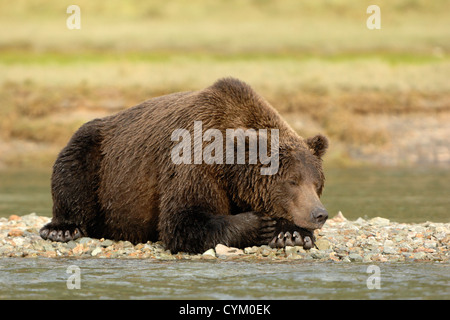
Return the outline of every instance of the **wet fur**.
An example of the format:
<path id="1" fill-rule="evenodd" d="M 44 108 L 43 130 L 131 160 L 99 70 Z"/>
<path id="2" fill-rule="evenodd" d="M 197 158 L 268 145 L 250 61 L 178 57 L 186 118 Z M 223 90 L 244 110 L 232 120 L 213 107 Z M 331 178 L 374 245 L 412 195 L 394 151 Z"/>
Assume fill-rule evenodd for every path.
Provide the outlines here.
<path id="1" fill-rule="evenodd" d="M 200 91 L 178 93 L 151 99 L 139 105 L 112 116 L 88 122 L 79 129 L 59 155 L 54 165 L 52 178 L 53 220 L 41 230 L 42 237 L 60 241 L 66 241 L 82 236 L 130 241 L 134 243 L 161 240 L 171 251 L 202 252 L 220 243 L 238 247 L 267 244 L 275 232 L 274 220 L 283 221 L 278 226 L 289 225 L 293 227 L 291 214 L 278 206 L 284 195 L 279 189 L 279 183 L 300 166 L 313 168 L 324 180 L 320 158 L 328 144 L 325 137 L 318 137 L 306 141 L 295 133 L 269 104 L 246 84 L 236 79 L 221 79 L 210 87 Z M 170 138 L 171 134 L 175 129 L 184 128 L 193 133 L 193 121 L 203 121 L 203 131 L 209 128 L 219 129 L 224 133 L 227 128 L 275 128 L 280 130 L 280 163 L 279 172 L 272 176 L 261 176 L 260 171 L 261 164 L 251 165 L 206 165 L 176 165 L 171 161 L 170 152 L 174 145 Z"/>

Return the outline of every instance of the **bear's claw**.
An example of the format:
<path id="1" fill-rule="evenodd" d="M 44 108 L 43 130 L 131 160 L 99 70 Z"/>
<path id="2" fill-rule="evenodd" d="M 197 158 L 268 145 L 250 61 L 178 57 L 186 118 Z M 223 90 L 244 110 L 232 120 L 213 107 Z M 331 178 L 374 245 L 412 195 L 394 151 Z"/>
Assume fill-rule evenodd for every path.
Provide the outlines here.
<path id="1" fill-rule="evenodd" d="M 275 237 L 270 241 L 269 246 L 272 248 L 283 248 L 287 246 L 303 246 L 304 249 L 307 250 L 311 249 L 313 246 L 313 241 L 311 237 L 306 235 L 302 239 L 302 237 L 298 231 L 294 231 L 292 235 L 288 230 L 287 232 L 281 232 Z"/>
<path id="2" fill-rule="evenodd" d="M 70 226 L 54 226 L 50 223 L 41 228 L 40 233 L 41 238 L 45 240 L 49 240 L 61 242 L 67 242 L 71 240 L 75 240 L 82 237 L 82 233 L 78 227 Z"/>

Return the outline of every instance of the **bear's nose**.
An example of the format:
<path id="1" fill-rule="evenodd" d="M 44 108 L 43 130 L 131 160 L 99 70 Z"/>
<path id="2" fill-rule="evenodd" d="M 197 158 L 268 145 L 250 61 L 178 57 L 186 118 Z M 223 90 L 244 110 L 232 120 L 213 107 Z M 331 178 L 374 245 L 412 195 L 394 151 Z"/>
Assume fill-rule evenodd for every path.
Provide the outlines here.
<path id="1" fill-rule="evenodd" d="M 312 212 L 311 214 L 313 219 L 316 223 L 323 223 L 328 217 L 328 212 L 323 208 L 315 208 Z"/>

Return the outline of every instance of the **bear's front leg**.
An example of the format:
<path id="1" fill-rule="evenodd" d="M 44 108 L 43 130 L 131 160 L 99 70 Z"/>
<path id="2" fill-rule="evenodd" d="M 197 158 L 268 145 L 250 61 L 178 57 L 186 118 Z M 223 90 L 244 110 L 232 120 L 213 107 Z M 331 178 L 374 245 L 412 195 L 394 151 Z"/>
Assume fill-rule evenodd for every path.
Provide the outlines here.
<path id="1" fill-rule="evenodd" d="M 197 253 L 201 253 L 219 244 L 223 244 L 229 246 L 243 248 L 249 246 L 267 244 L 272 238 L 275 231 L 276 221 L 267 216 L 254 212 L 247 212 L 234 215 L 214 215 L 205 211 L 200 208 L 190 208 L 174 214 L 165 214 L 160 217 L 159 230 L 160 238 L 166 247 L 173 253 L 180 252 Z"/>

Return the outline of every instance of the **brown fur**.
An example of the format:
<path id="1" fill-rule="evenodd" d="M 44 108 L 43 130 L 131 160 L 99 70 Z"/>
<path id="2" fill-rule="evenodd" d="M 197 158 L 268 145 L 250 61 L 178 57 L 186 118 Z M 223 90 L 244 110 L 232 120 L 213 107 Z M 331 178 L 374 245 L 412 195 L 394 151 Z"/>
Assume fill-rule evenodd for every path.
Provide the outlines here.
<path id="1" fill-rule="evenodd" d="M 53 221 L 41 230 L 42 237 L 62 241 L 74 239 L 76 231 L 81 235 L 139 242 L 162 240 L 171 251 L 201 252 L 220 243 L 239 247 L 267 243 L 277 231 L 298 228 L 311 230 L 321 226 L 324 221 L 316 221 L 310 216 L 315 208 L 323 208 L 319 200 L 324 180 L 321 158 L 328 144 L 325 137 L 317 136 L 306 141 L 297 135 L 268 103 L 243 82 L 230 78 L 217 81 L 213 86 L 199 91 L 177 93 L 151 99 L 139 105 L 109 117 L 92 121 L 81 127 L 57 159 L 52 178 L 52 189 L 54 204 Z M 261 164 L 173 164 L 170 153 L 175 143 L 170 138 L 174 129 L 183 128 L 192 133 L 194 121 L 203 121 L 203 131 L 209 128 L 219 129 L 225 138 L 225 130 L 236 128 L 251 129 L 280 129 L 279 168 L 277 175 L 260 175 Z M 275 231 L 271 218 L 279 222 Z"/>

